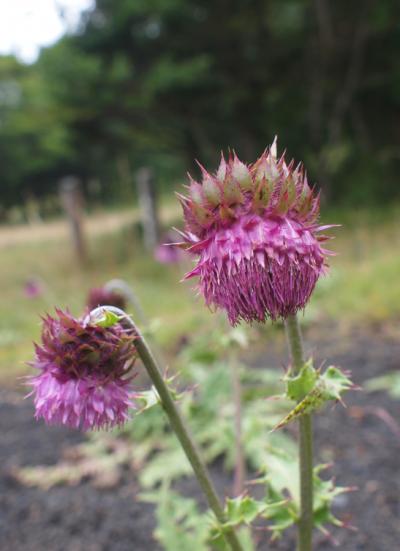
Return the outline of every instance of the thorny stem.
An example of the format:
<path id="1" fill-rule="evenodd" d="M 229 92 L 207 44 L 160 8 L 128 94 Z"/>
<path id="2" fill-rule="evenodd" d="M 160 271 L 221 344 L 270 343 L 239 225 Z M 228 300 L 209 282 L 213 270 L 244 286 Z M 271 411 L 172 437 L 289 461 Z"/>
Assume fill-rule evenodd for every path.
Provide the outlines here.
<path id="1" fill-rule="evenodd" d="M 300 517 L 298 525 L 298 551 L 312 551 L 313 509 L 313 445 L 312 422 L 311 414 L 307 414 L 300 417 L 299 424 L 300 488 Z M 296 314 L 287 318 L 285 324 L 292 362 L 291 374 L 294 376 L 298 374 L 304 363 L 302 339 L 299 323 Z"/>
<path id="2" fill-rule="evenodd" d="M 232 354 L 229 359 L 232 380 L 234 412 L 235 432 L 235 443 L 236 447 L 235 466 L 233 494 L 236 497 L 242 494 L 244 490 L 244 483 L 246 470 L 243 446 L 242 431 L 242 387 L 240 377 L 240 368 L 234 354 Z"/>
<path id="3" fill-rule="evenodd" d="M 121 317 L 121 322 L 131 329 L 138 338 L 135 342 L 136 349 L 142 361 L 144 366 L 158 393 L 161 403 L 170 423 L 171 427 L 179 440 L 185 454 L 191 465 L 210 507 L 214 513 L 217 520 L 223 528 L 223 534 L 232 551 L 244 551 L 233 528 L 231 527 L 223 526 L 227 521 L 224 510 L 209 474 L 207 468 L 198 451 L 164 380 L 156 360 L 143 336 L 131 318 L 124 312 L 116 307 L 108 306 L 102 306 L 91 312 L 90 316 L 94 317 L 107 310 Z"/>

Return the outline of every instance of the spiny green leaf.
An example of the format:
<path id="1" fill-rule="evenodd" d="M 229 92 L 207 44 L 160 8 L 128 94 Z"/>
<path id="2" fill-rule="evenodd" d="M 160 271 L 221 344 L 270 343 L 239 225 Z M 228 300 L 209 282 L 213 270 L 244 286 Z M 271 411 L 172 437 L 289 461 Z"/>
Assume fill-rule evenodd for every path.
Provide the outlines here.
<path id="1" fill-rule="evenodd" d="M 304 415 L 312 412 L 318 409 L 328 401 L 333 400 L 342 402 L 342 395 L 348 390 L 355 387 L 347 375 L 338 368 L 334 366 L 330 366 L 323 374 L 316 372 L 316 377 L 314 385 L 301 401 L 277 424 L 273 430 L 281 428 L 285 426 L 294 420 Z M 311 383 L 309 377 L 307 384 Z"/>
<path id="2" fill-rule="evenodd" d="M 166 551 L 186 551 L 189 549 L 192 551 L 209 551 L 208 542 L 211 526 L 209 515 L 200 512 L 197 504 L 194 499 L 184 497 L 177 493 L 171 490 L 168 483 L 164 483 L 159 491 L 141 494 L 140 498 L 144 501 L 150 502 L 156 504 L 156 509 L 157 527 L 155 531 L 155 535 L 158 540 Z"/>
<path id="3" fill-rule="evenodd" d="M 371 392 L 383 390 L 388 392 L 390 396 L 396 399 L 400 399 L 400 372 L 396 371 L 397 372 L 388 373 L 384 375 L 370 379 L 365 383 L 364 387 L 367 391 Z"/>
<path id="4" fill-rule="evenodd" d="M 160 398 L 156 389 L 153 385 L 149 390 L 145 391 L 137 392 L 135 395 L 135 400 L 140 403 L 140 407 L 137 413 L 140 413 L 160 403 Z"/>
<path id="5" fill-rule="evenodd" d="M 322 374 L 320 378 L 321 386 L 324 385 L 324 400 L 335 400 L 342 401 L 342 394 L 348 390 L 354 387 L 353 383 L 347 375 L 342 371 L 338 368 L 334 366 L 329 366 L 326 371 Z"/>
<path id="6" fill-rule="evenodd" d="M 280 537 L 285 530 L 298 522 L 300 507 L 299 482 L 298 476 L 299 468 L 297 456 L 276 452 L 269 457 L 265 467 L 265 476 L 259 479 L 258 482 L 265 484 L 267 489 L 265 502 L 268 506 L 260 515 L 271 522 L 270 527 L 273 534 L 273 539 Z M 332 479 L 324 480 L 319 476 L 320 471 L 327 469 L 327 465 L 319 465 L 314 468 L 313 478 L 314 492 L 313 508 L 314 512 L 314 526 L 327 533 L 326 524 L 332 524 L 342 526 L 341 522 L 332 514 L 332 503 L 337 496 L 351 490 L 350 488 L 337 487 Z"/>
<path id="7" fill-rule="evenodd" d="M 161 400 L 157 390 L 153 384 L 150 389 L 146 391 L 140 391 L 135 393 L 135 400 L 140 403 L 141 407 L 137 412 L 140 413 L 151 408 L 156 405 L 161 404 Z M 164 376 L 164 381 L 170 392 L 174 400 L 180 400 L 184 395 L 184 393 L 181 393 L 175 389 L 172 385 L 173 382 L 176 377 L 176 375 L 168 378 Z"/>
<path id="8" fill-rule="evenodd" d="M 231 551 L 231 547 L 227 542 L 220 528 L 214 527 L 210 534 L 210 542 L 212 545 L 212 549 L 216 551 Z M 237 535 L 242 547 L 246 551 L 256 551 L 252 538 L 251 531 L 250 527 L 244 526 L 240 526 L 236 531 Z"/>
<path id="9" fill-rule="evenodd" d="M 267 507 L 265 503 L 257 501 L 249 496 L 244 496 L 231 499 L 227 499 L 225 511 L 228 520 L 226 524 L 235 526 L 242 523 L 249 524 L 255 520 Z"/>
<path id="10" fill-rule="evenodd" d="M 296 376 L 293 377 L 289 375 L 285 377 L 287 397 L 292 400 L 298 401 L 304 398 L 314 387 L 318 376 L 317 372 L 313 366 L 313 362 L 311 357 L 304 365 Z"/>

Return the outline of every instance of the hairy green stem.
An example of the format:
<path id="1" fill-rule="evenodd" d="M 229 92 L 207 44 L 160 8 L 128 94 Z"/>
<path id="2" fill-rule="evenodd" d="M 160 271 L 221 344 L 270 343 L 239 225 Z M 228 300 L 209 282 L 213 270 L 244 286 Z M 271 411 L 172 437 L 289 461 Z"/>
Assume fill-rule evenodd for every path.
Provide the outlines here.
<path id="1" fill-rule="evenodd" d="M 312 421 L 311 414 L 307 414 L 300 417 L 299 424 L 299 449 L 300 481 L 300 517 L 298 525 L 298 551 L 312 551 L 312 533 L 314 521 L 313 516 L 313 444 Z M 300 328 L 297 317 L 298 316 L 294 315 L 288 317 L 286 321 L 286 332 L 292 360 L 291 374 L 294 376 L 298 374 L 304 363 L 302 340 Z"/>
<path id="2" fill-rule="evenodd" d="M 242 386 L 240 372 L 240 367 L 234 353 L 231 353 L 229 359 L 232 381 L 233 397 L 235 436 L 235 463 L 234 478 L 233 493 L 234 497 L 240 496 L 244 491 L 245 487 L 246 467 L 245 457 L 243 444 L 242 423 Z"/>
<path id="3" fill-rule="evenodd" d="M 191 465 L 210 507 L 221 525 L 225 524 L 227 520 L 224 510 L 207 469 L 198 451 L 164 380 L 156 360 L 143 336 L 132 320 L 121 310 L 117 308 L 108 306 L 104 306 L 97 309 L 90 314 L 94 316 L 104 310 L 108 310 L 120 316 L 121 318 L 121 323 L 133 330 L 137 337 L 135 344 L 138 353 L 158 393 L 164 410 L 169 420 L 171 426 L 176 435 L 179 440 L 185 454 Z M 233 528 L 224 526 L 223 531 L 224 536 L 233 551 L 244 551 Z"/>

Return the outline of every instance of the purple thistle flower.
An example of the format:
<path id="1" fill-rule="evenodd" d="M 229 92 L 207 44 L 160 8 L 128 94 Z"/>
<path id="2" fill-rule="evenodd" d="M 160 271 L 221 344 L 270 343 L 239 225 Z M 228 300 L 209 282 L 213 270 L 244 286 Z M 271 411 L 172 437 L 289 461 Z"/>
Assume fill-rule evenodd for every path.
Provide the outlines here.
<path id="1" fill-rule="evenodd" d="M 42 295 L 44 290 L 43 285 L 39 279 L 32 277 L 25 282 L 24 289 L 24 293 L 27 298 L 32 299 L 36 298 Z"/>
<path id="2" fill-rule="evenodd" d="M 155 248 L 154 255 L 155 260 L 163 264 L 176 264 L 180 262 L 182 256 L 182 252 L 175 244 L 176 239 L 171 233 L 167 233 L 161 243 Z"/>
<path id="3" fill-rule="evenodd" d="M 190 178 L 189 197 L 179 195 L 182 204 L 186 226 L 181 245 L 187 247 L 187 251 L 197 257 L 197 266 L 184 278 L 199 277 L 199 289 L 208 305 L 226 310 L 230 323 L 235 326 L 240 320 L 265 322 L 268 317 L 274 320 L 286 317 L 305 307 L 318 279 L 326 270 L 325 256 L 333 253 L 322 247 L 321 243 L 329 238 L 319 233 L 332 226 L 318 226 L 319 198 L 309 186 L 302 165 L 295 167 L 293 160 L 288 166 L 283 157 L 276 159 L 276 140 L 252 166 L 247 166 L 234 155 L 226 162 L 223 156 L 216 175 L 211 175 L 202 167 L 202 185 Z"/>
<path id="4" fill-rule="evenodd" d="M 87 300 L 87 306 L 90 311 L 94 309 L 99 306 L 113 306 L 125 310 L 126 308 L 126 298 L 120 292 L 112 290 L 108 290 L 102 286 L 98 288 L 92 288 L 89 292 Z"/>
<path id="5" fill-rule="evenodd" d="M 35 419 L 43 418 L 47 424 L 63 424 L 73 428 L 82 428 L 83 430 L 107 428 L 122 424 L 128 420 L 128 409 L 135 406 L 132 401 L 135 395 L 131 387 L 131 379 L 128 375 L 136 358 L 134 339 L 118 324 L 108 327 L 103 327 L 86 320 L 75 319 L 68 313 L 56 309 L 57 317 L 48 316 L 43 319 L 42 344 L 36 346 L 36 355 L 32 364 L 40 373 L 29 378 L 29 383 L 33 388 L 35 411 Z"/>

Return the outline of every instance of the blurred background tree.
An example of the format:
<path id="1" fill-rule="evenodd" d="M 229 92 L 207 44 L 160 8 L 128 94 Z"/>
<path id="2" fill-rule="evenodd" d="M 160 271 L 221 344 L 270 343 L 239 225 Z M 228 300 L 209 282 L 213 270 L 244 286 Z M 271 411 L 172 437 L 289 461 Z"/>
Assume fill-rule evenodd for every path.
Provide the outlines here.
<path id="1" fill-rule="evenodd" d="M 82 177 L 91 192 L 94 188 L 99 199 L 121 201 L 132 188 L 132 172 L 141 165 L 150 165 L 158 172 L 160 185 L 173 187 L 186 169 L 195 170 L 195 157 L 208 166 L 217 164 L 220 151 L 233 148 L 247 161 L 252 161 L 277 134 L 290 155 L 305 161 L 312 181 L 319 181 L 328 199 L 341 203 L 368 203 L 391 200 L 400 188 L 397 181 L 400 164 L 400 3 L 396 0 L 356 0 L 352 2 L 321 0 L 110 0 L 97 0 L 94 9 L 84 13 L 78 31 L 44 50 L 36 63 L 26 67 L 10 57 L 0 58 L 0 153 L 2 204 L 7 206 L 20 202 L 25 195 L 45 196 L 55 191 L 57 178 L 71 171 Z"/>

